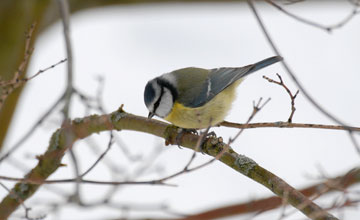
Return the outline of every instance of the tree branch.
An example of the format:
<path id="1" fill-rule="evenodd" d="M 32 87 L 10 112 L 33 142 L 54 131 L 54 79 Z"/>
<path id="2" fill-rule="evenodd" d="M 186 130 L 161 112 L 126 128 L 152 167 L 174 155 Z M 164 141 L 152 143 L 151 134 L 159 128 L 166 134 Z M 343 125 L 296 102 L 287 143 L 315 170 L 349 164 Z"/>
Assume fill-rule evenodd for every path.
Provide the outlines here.
<path id="1" fill-rule="evenodd" d="M 218 208 L 207 211 L 192 215 L 180 220 L 208 220 L 215 219 L 223 217 L 228 217 L 236 215 L 246 214 L 254 212 L 263 212 L 275 209 L 284 204 L 282 198 L 275 196 L 257 200 L 238 204 Z M 345 189 L 356 183 L 360 183 L 360 178 L 358 178 L 360 174 L 360 168 L 358 167 L 351 170 L 344 175 L 338 176 L 338 177 L 327 180 L 324 182 L 307 187 L 299 191 L 303 194 L 308 197 L 312 196 L 331 192 L 335 191 L 339 189 Z"/>
<path id="2" fill-rule="evenodd" d="M 110 114 L 100 115 L 93 115 L 88 117 L 76 119 L 68 123 L 64 123 L 62 127 L 54 132 L 51 138 L 47 151 L 42 155 L 38 157 L 39 163 L 24 177 L 30 181 L 40 182 L 44 181 L 61 166 L 61 161 L 66 151 L 70 149 L 77 140 L 85 138 L 94 133 L 111 130 L 129 130 L 143 132 L 157 136 L 165 139 L 167 143 L 173 144 L 177 144 L 178 128 L 169 124 L 155 120 L 151 120 L 124 112 L 121 107 L 120 109 Z M 297 191 L 283 180 L 265 169 L 249 158 L 243 155 L 236 153 L 231 147 L 220 141 L 217 138 L 211 137 L 205 140 L 202 147 L 203 152 L 215 158 L 224 148 L 228 148 L 218 160 L 242 174 L 250 178 L 268 188 L 274 193 L 284 199 L 290 204 L 312 219 L 337 219 L 322 209 L 306 197 L 301 193 Z M 24 201 L 32 196 L 38 189 L 42 185 L 18 182 L 8 195 L 4 198 L 0 204 L 0 219 L 6 219 L 15 211 L 20 204 L 18 198 Z M 180 144 L 184 147 L 195 150 L 199 137 L 200 136 L 186 132 L 181 139 Z M 16 194 L 15 198 L 12 194 Z"/>
<path id="3" fill-rule="evenodd" d="M 276 81 L 268 77 L 264 76 L 262 77 L 265 79 L 269 82 L 272 83 L 274 83 L 283 87 L 289 95 L 291 100 L 291 112 L 289 117 L 287 121 L 290 123 L 292 122 L 292 119 L 294 114 L 296 110 L 295 105 L 295 100 L 298 94 L 299 94 L 299 90 L 293 95 L 289 88 L 287 87 L 283 81 L 281 76 L 277 73 L 276 75 L 278 76 L 279 80 L 280 81 Z"/>
<path id="4" fill-rule="evenodd" d="M 263 0 L 266 2 L 279 10 L 288 16 L 302 23 L 315 27 L 328 32 L 329 33 L 330 33 L 335 29 L 341 28 L 342 27 L 352 20 L 355 15 L 359 14 L 360 11 L 358 9 L 359 5 L 355 3 L 353 3 L 354 7 L 352 11 L 343 19 L 337 23 L 332 25 L 327 26 L 304 18 L 290 12 L 286 10 L 279 5 L 274 2 L 275 1 L 269 0 Z"/>
<path id="5" fill-rule="evenodd" d="M 271 122 L 251 123 L 247 124 L 235 123 L 226 121 L 222 121 L 219 125 L 220 126 L 236 128 L 242 129 L 259 128 L 313 128 L 322 129 L 335 130 L 339 130 L 348 131 L 349 128 L 354 131 L 359 131 L 360 133 L 360 127 L 353 127 L 337 125 L 327 125 L 319 124 L 299 123 L 292 123 L 280 121 L 276 122 Z"/>

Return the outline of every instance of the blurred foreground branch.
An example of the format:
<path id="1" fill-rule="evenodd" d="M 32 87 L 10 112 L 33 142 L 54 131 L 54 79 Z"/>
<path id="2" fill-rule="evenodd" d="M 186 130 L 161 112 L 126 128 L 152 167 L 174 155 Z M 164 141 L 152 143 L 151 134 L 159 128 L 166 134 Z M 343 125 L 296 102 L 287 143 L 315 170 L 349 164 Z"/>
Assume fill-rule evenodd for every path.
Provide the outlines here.
<path id="1" fill-rule="evenodd" d="M 252 213 L 260 213 L 271 210 L 275 209 L 283 205 L 283 200 L 279 197 L 273 196 L 266 198 L 232 205 L 213 209 L 208 211 L 189 216 L 180 220 L 209 220 L 223 217 L 227 217 L 231 216 Z M 345 189 L 360 181 L 360 168 L 354 168 L 345 174 L 325 181 L 321 183 L 310 186 L 298 191 L 308 197 L 320 195 L 327 193 Z"/>

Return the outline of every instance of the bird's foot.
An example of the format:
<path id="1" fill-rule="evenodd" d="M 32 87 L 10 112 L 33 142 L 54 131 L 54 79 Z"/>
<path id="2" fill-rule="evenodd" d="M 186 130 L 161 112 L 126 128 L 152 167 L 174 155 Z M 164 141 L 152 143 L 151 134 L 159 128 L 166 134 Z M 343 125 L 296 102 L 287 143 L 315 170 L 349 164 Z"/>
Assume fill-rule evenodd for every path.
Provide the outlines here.
<path id="1" fill-rule="evenodd" d="M 178 133 L 176 137 L 176 143 L 179 148 L 182 149 L 180 146 L 181 141 L 183 136 L 187 133 L 193 134 L 197 135 L 198 133 L 196 129 L 192 129 L 178 128 Z"/>

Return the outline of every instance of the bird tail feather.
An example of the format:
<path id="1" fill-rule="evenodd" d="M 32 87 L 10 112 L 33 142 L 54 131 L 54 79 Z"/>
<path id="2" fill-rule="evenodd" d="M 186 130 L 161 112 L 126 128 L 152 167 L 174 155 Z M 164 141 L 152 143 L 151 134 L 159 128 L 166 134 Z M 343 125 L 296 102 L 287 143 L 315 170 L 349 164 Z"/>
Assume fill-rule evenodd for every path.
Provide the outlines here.
<path id="1" fill-rule="evenodd" d="M 254 72 L 258 70 L 273 64 L 277 62 L 281 61 L 284 59 L 280 56 L 275 56 L 268 58 L 258 62 L 252 65 L 254 66 L 252 70 L 250 71 L 253 72 Z"/>

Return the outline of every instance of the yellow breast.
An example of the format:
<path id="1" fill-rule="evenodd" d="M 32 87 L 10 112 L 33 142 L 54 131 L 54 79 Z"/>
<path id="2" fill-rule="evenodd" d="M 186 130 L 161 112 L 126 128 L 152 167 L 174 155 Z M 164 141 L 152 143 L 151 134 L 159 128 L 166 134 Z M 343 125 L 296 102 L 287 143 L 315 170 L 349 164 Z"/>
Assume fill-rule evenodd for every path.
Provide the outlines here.
<path id="1" fill-rule="evenodd" d="M 163 118 L 166 120 L 177 126 L 184 128 L 195 129 L 207 128 L 207 127 L 215 125 L 223 121 L 231 107 L 231 105 L 235 97 L 235 90 L 242 80 L 239 80 L 230 86 L 225 89 L 204 105 L 200 107 L 194 108 L 190 108 L 183 105 L 177 102 L 176 101 L 172 109 L 172 110 L 167 117 Z"/>

